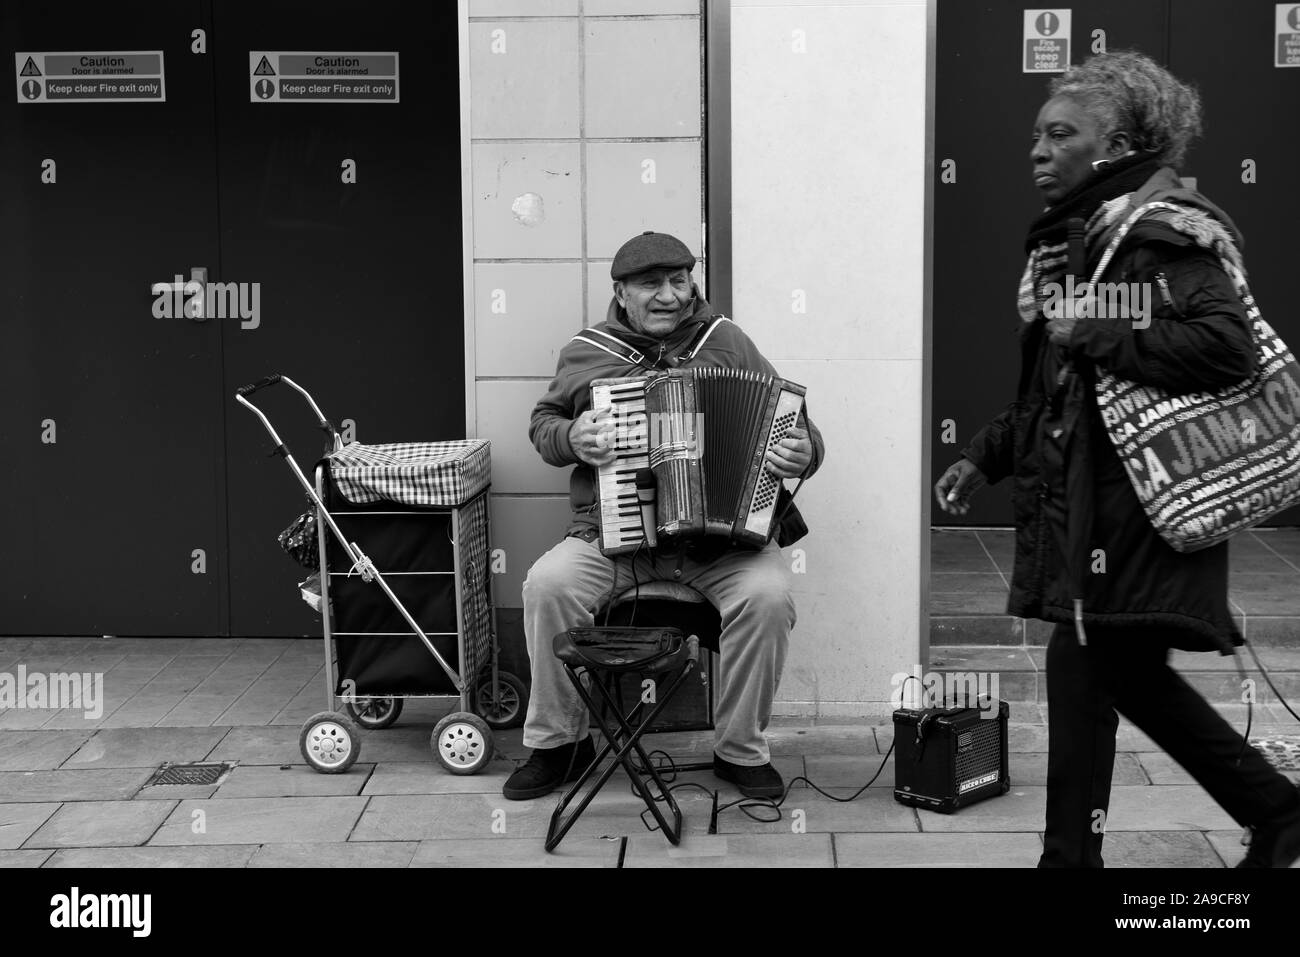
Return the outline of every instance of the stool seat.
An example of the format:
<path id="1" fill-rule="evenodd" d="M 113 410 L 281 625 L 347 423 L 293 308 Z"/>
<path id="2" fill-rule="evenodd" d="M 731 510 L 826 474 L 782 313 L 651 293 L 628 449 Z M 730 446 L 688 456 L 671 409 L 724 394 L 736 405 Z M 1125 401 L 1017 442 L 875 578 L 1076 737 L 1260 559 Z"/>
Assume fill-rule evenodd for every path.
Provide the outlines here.
<path id="1" fill-rule="evenodd" d="M 554 636 L 553 651 L 559 660 L 574 669 L 583 668 L 618 673 L 633 671 L 645 674 L 656 674 L 681 668 L 692 649 L 680 630 L 673 628 L 590 627 L 570 629 Z"/>

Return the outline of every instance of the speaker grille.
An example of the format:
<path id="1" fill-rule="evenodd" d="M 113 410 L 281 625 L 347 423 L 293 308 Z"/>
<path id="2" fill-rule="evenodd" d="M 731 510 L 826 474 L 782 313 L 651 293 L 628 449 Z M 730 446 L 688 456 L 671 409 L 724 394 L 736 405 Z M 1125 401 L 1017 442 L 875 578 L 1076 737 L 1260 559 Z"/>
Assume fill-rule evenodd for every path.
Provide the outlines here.
<path id="1" fill-rule="evenodd" d="M 999 772 L 1001 767 L 1000 722 L 995 720 L 980 720 L 976 727 L 962 731 L 958 736 L 956 762 L 956 779 L 960 781 L 992 772 Z"/>

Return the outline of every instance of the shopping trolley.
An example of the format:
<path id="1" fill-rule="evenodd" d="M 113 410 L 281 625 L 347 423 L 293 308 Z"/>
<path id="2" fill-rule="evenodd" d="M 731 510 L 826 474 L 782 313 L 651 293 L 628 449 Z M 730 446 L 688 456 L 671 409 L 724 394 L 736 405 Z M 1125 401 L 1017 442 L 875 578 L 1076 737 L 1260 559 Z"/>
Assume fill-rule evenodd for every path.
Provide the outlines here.
<path id="1" fill-rule="evenodd" d="M 321 773 L 343 773 L 356 762 L 362 746 L 357 726 L 373 731 L 395 723 L 407 697 L 457 698 L 459 708 L 436 723 L 430 745 L 443 767 L 455 774 L 473 774 L 487 766 L 494 752 L 493 731 L 520 725 L 526 712 L 528 692 L 522 681 L 498 667 L 498 646 L 492 626 L 488 553 L 489 447 L 485 440 L 364 446 L 347 445 L 305 389 L 279 373 L 237 389 L 236 400 L 257 415 L 315 508 L 319 552 L 320 604 L 325 654 L 326 710 L 311 716 L 300 731 L 300 750 L 307 763 Z M 315 482 L 311 484 L 263 412 L 249 400 L 257 391 L 282 382 L 302 394 L 329 440 L 329 450 L 315 468 Z"/>

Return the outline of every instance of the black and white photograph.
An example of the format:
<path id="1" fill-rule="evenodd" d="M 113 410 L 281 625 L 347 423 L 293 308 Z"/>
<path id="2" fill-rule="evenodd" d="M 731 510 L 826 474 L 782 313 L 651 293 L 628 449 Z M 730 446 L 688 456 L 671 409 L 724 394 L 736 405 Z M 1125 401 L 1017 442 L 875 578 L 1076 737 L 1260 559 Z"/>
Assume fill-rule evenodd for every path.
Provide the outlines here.
<path id="1" fill-rule="evenodd" d="M 1083 0 L 1061 9 L 985 0 L 172 0 L 0 4 L 0 49 L 15 83 L 0 109 L 0 874 L 15 932 L 102 931 L 103 940 L 191 938 L 197 897 L 247 872 L 235 927 L 290 919 L 314 943 L 363 925 L 411 930 L 436 913 L 429 888 L 383 876 L 390 869 L 488 870 L 510 882 L 442 900 L 475 923 L 536 920 L 505 872 L 542 868 L 823 870 L 827 894 L 865 892 L 888 918 L 974 909 L 1012 928 L 1025 904 L 1105 940 L 1150 933 L 1293 936 L 1294 883 L 1254 872 L 1300 868 L 1300 345 L 1300 1 Z M 654 880 L 585 895 L 612 927 L 630 927 L 669 886 Z M 816 921 L 819 880 L 797 906 Z"/>

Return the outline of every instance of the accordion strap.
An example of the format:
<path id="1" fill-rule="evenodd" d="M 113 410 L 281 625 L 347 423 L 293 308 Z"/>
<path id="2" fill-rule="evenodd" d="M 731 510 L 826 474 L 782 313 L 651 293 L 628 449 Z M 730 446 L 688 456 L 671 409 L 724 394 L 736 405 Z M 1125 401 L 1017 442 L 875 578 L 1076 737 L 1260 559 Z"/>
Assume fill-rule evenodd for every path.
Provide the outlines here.
<path id="1" fill-rule="evenodd" d="M 694 357 L 704 345 L 715 330 L 722 322 L 731 322 L 730 318 L 718 313 L 711 323 L 701 328 L 686 351 L 679 356 L 679 361 L 688 361 Z"/>
<path id="2" fill-rule="evenodd" d="M 587 329 L 571 338 L 571 342 L 582 342 L 593 346 L 631 364 L 641 366 L 648 369 L 652 367 L 645 362 L 645 355 L 618 337 L 597 329 Z M 600 336 L 604 342 L 591 337 Z"/>
<path id="3" fill-rule="evenodd" d="M 570 341 L 586 343 L 627 362 L 648 369 L 654 369 L 653 364 L 646 361 L 646 355 L 612 333 L 592 328 L 573 336 Z M 719 325 L 723 322 L 732 322 L 727 316 L 717 314 L 711 323 L 701 326 L 685 351 L 675 358 L 678 363 L 689 361 L 695 357 Z"/>

